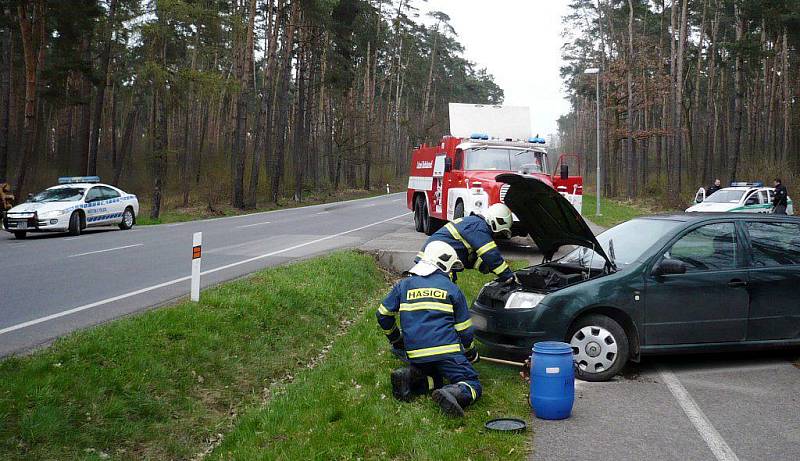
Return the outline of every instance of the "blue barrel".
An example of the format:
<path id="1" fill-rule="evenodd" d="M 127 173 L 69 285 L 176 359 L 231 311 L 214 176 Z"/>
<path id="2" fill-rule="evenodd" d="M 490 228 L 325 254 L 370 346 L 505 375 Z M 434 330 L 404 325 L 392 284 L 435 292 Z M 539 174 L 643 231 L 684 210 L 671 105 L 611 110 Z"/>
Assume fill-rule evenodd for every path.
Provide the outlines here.
<path id="1" fill-rule="evenodd" d="M 570 416 L 574 401 L 574 381 L 573 352 L 571 346 L 567 343 L 551 341 L 537 342 L 533 348 L 531 364 L 530 401 L 535 414 L 539 418 L 549 420 L 557 420 L 564 419 Z"/>

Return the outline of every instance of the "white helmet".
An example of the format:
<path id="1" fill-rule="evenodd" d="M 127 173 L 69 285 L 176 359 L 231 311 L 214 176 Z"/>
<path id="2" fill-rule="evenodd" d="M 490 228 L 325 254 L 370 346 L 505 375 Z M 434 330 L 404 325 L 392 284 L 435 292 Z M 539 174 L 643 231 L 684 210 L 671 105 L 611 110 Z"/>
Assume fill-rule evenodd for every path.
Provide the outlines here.
<path id="1" fill-rule="evenodd" d="M 419 275 L 429 275 L 439 269 L 445 273 L 449 273 L 454 270 L 459 271 L 463 270 L 464 266 L 453 247 L 446 243 L 441 241 L 433 241 L 426 246 L 420 260 L 409 272 Z"/>
<path id="2" fill-rule="evenodd" d="M 510 209 L 504 204 L 498 203 L 490 206 L 487 210 L 484 217 L 494 234 L 502 234 L 507 238 L 511 238 L 511 227 L 513 222 L 512 213 Z"/>

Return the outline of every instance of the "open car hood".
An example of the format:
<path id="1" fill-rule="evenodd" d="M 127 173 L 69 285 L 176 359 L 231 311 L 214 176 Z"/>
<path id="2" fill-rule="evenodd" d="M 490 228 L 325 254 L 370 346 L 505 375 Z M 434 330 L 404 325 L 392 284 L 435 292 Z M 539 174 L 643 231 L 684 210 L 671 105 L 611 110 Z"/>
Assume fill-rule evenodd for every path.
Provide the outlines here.
<path id="1" fill-rule="evenodd" d="M 510 185 L 504 201 L 525 227 L 547 260 L 550 260 L 560 247 L 567 245 L 583 246 L 593 250 L 604 259 L 613 268 L 614 264 L 606 254 L 589 227 L 574 207 L 560 194 L 550 186 L 534 177 L 515 174 L 502 174 L 497 176 L 496 180 Z"/>

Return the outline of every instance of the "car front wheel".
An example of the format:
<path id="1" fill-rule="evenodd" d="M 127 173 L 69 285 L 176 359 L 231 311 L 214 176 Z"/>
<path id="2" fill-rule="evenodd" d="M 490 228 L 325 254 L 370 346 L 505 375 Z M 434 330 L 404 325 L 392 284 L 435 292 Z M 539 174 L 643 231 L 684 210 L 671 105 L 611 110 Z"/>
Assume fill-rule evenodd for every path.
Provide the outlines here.
<path id="1" fill-rule="evenodd" d="M 120 230 L 126 230 L 130 229 L 134 226 L 135 222 L 135 217 L 132 209 L 127 207 L 123 213 L 122 220 L 119 225 Z"/>
<path id="2" fill-rule="evenodd" d="M 613 319 L 604 315 L 590 315 L 579 319 L 572 327 L 568 336 L 569 342 L 572 347 L 576 366 L 576 374 L 578 378 L 587 381 L 607 381 L 620 372 L 627 362 L 629 357 L 629 341 L 624 329 Z"/>
<path id="3" fill-rule="evenodd" d="M 25 239 L 27 235 L 28 234 L 24 231 L 18 231 L 14 232 L 14 234 L 17 239 Z"/>
<path id="4" fill-rule="evenodd" d="M 79 236 L 81 233 L 81 220 L 79 212 L 75 212 L 70 216 L 69 227 L 69 235 L 74 236 Z"/>

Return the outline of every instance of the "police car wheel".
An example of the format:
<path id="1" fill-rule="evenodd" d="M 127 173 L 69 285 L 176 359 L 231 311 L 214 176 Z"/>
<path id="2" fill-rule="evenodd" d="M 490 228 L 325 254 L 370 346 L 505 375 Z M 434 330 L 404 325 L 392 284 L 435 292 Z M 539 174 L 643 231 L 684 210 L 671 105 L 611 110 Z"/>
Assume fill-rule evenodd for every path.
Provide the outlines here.
<path id="1" fill-rule="evenodd" d="M 629 341 L 624 329 L 614 320 L 604 315 L 589 315 L 576 321 L 567 337 L 568 342 L 572 346 L 576 368 L 576 376 L 585 381 L 606 381 L 618 374 L 627 363 L 629 356 Z"/>
<path id="2" fill-rule="evenodd" d="M 72 236 L 79 236 L 81 233 L 81 221 L 80 214 L 74 211 L 70 218 L 69 225 L 69 234 Z"/>
<path id="3" fill-rule="evenodd" d="M 24 231 L 18 231 L 13 233 L 17 239 L 25 239 L 27 235 L 28 234 Z"/>
<path id="4" fill-rule="evenodd" d="M 122 221 L 120 222 L 119 227 L 122 230 L 126 230 L 130 229 L 134 226 L 135 222 L 135 217 L 132 209 L 130 207 L 125 209 L 123 213 Z"/>

